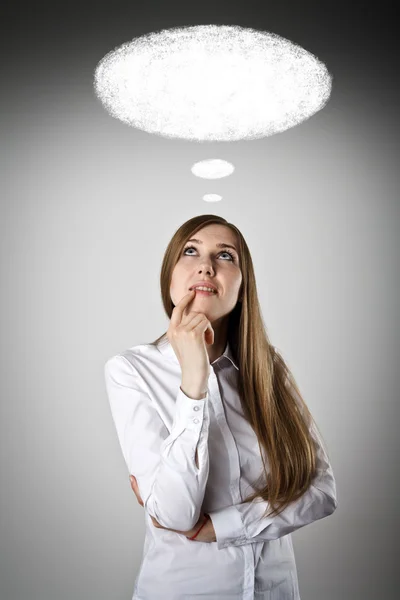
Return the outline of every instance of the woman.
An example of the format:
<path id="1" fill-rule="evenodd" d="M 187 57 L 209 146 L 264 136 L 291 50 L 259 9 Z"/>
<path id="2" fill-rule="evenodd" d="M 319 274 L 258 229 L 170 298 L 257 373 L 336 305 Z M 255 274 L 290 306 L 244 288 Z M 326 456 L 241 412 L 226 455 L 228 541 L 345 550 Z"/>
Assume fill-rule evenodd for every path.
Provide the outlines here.
<path id="1" fill-rule="evenodd" d="M 163 304 L 170 321 L 168 331 L 153 343 L 137 345 L 109 359 L 105 366 L 106 385 L 112 413 L 122 451 L 138 501 L 145 509 L 146 533 L 141 568 L 136 580 L 133 600 L 190 600 L 199 598 L 211 600 L 300 600 L 291 532 L 333 513 L 337 506 L 335 478 L 317 427 L 282 356 L 269 342 L 258 301 L 253 266 L 248 246 L 238 228 L 217 215 L 201 215 L 186 222 L 176 231 L 165 252 L 160 279 Z M 212 292 L 197 289 L 203 282 Z"/>

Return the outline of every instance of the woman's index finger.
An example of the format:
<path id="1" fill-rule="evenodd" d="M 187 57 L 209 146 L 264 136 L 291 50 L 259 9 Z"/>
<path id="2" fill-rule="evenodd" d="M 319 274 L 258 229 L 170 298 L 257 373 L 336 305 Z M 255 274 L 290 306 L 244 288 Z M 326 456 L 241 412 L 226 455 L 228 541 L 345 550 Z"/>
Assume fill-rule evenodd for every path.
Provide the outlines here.
<path id="1" fill-rule="evenodd" d="M 182 318 L 183 312 L 186 307 L 192 299 L 192 298 L 195 294 L 194 290 L 192 291 L 191 291 L 182 298 L 175 307 L 173 311 L 173 313 L 171 317 L 171 321 L 173 324 L 177 324 L 181 322 Z"/>

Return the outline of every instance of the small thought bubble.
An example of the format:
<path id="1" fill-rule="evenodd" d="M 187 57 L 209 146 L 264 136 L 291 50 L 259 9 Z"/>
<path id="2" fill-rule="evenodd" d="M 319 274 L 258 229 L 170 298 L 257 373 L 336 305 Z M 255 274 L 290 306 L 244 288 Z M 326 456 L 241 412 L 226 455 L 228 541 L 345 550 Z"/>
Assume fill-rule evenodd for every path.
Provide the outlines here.
<path id="1" fill-rule="evenodd" d="M 204 201 L 212 203 L 213 202 L 217 202 L 221 200 L 222 198 L 223 197 L 217 194 L 211 194 L 211 193 L 203 196 L 203 199 Z"/>
<path id="2" fill-rule="evenodd" d="M 191 168 L 191 171 L 195 176 L 206 179 L 218 179 L 226 177 L 232 174 L 234 170 L 234 166 L 226 160 L 218 159 L 207 159 L 195 163 Z"/>

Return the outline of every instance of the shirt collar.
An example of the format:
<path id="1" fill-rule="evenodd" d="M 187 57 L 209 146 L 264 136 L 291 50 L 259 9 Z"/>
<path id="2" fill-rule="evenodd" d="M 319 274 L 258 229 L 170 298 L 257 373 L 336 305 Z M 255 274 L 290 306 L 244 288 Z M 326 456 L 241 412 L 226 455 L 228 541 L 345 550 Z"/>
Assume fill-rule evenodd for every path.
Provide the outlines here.
<path id="1" fill-rule="evenodd" d="M 159 343 L 158 348 L 163 355 L 170 359 L 179 364 L 178 359 L 172 346 L 167 337 L 164 338 L 166 339 Z M 237 365 L 233 355 L 228 340 L 223 354 L 210 364 L 213 365 L 224 359 L 224 357 L 230 360 L 234 367 L 239 371 L 239 367 Z"/>

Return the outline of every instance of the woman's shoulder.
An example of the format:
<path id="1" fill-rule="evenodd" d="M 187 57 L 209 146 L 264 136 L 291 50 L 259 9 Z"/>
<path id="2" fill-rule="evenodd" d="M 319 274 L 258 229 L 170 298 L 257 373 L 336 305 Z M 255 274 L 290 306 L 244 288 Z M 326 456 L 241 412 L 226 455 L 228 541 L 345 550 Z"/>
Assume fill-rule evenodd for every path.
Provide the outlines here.
<path id="1" fill-rule="evenodd" d="M 128 361 L 134 368 L 142 359 L 151 358 L 152 355 L 156 356 L 158 352 L 157 347 L 150 343 L 142 343 L 127 348 L 113 355 L 106 360 L 105 365 L 117 364 L 123 361 Z"/>
<path id="2" fill-rule="evenodd" d="M 156 382 L 165 381 L 166 373 L 166 368 L 165 357 L 157 346 L 152 343 L 141 343 L 127 348 L 115 354 L 106 360 L 104 367 L 105 375 L 107 380 L 112 380 L 121 385 L 132 386 L 134 381 L 136 386 L 146 390 Z"/>
<path id="3" fill-rule="evenodd" d="M 109 369 L 121 368 L 124 364 L 133 371 L 145 373 L 150 371 L 157 372 L 165 368 L 165 362 L 171 362 L 175 357 L 171 348 L 167 335 L 165 334 L 152 342 L 137 344 L 124 349 L 107 359 L 105 363 L 106 370 Z"/>

